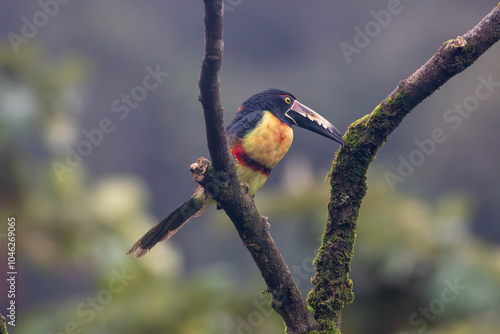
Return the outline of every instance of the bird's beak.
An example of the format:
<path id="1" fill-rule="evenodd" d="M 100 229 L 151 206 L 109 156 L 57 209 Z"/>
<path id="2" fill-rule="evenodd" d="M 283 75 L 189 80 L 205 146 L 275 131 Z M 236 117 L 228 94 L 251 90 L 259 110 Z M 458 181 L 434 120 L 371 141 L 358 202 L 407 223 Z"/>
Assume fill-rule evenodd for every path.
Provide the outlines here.
<path id="1" fill-rule="evenodd" d="M 327 120 L 323 117 L 311 109 L 297 101 L 295 101 L 292 106 L 285 114 L 289 118 L 298 126 L 309 130 L 326 137 L 331 139 L 339 143 L 344 147 L 344 141 L 341 135 L 337 129 Z"/>

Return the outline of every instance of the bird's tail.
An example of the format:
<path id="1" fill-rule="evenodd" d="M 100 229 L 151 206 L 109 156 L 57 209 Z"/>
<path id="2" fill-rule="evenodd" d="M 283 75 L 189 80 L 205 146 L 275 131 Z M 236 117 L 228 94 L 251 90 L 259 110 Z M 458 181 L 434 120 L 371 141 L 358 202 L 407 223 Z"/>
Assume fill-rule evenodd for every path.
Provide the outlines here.
<path id="1" fill-rule="evenodd" d="M 127 251 L 127 255 L 134 252 L 134 256 L 137 258 L 144 256 L 147 252 L 159 242 L 169 238 L 177 232 L 190 218 L 200 216 L 206 209 L 210 201 L 205 195 L 203 187 L 199 187 L 193 196 L 152 228 L 143 236 Z"/>

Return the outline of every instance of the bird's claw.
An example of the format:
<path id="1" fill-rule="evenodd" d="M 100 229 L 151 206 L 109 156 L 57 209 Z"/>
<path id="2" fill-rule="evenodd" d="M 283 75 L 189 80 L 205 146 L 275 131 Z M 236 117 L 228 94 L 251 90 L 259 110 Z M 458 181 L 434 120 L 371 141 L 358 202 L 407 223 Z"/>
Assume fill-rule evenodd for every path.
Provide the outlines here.
<path id="1" fill-rule="evenodd" d="M 222 210 L 222 205 L 221 207 L 220 203 L 217 202 L 216 205 L 216 209 L 218 210 Z"/>
<path id="2" fill-rule="evenodd" d="M 248 183 L 241 183 L 241 185 L 246 195 L 247 193 L 248 195 L 249 189 L 250 188 L 248 184 Z"/>
<path id="3" fill-rule="evenodd" d="M 266 216 L 261 216 L 261 219 L 264 225 L 264 231 L 268 231 L 269 230 L 271 225 L 270 224 L 268 221 L 268 217 Z"/>

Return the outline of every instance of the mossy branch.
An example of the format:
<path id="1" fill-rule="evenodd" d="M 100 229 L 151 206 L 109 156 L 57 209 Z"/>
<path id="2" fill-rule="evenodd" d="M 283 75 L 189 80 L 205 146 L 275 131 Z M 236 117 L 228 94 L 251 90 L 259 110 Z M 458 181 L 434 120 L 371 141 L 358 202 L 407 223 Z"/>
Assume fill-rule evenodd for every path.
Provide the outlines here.
<path id="1" fill-rule="evenodd" d="M 0 312 L 0 334 L 8 334 L 6 326 L 6 319 Z"/>
<path id="2" fill-rule="evenodd" d="M 454 76 L 467 68 L 490 47 L 500 39 L 500 8 L 496 7 L 471 30 L 465 34 L 443 44 L 430 60 L 408 78 L 400 82 L 397 88 L 370 113 L 352 124 L 343 138 L 347 144 L 338 151 L 332 164 L 331 175 L 331 197 L 328 206 L 329 215 L 321 246 L 315 259 L 316 271 L 313 281 L 314 287 L 308 296 L 308 302 L 323 333 L 330 333 L 340 328 L 341 320 L 341 312 L 344 306 L 352 302 L 354 298 L 352 282 L 349 276 L 356 234 L 355 230 L 360 206 L 367 190 L 366 179 L 367 172 L 378 151 L 387 140 L 389 135 L 399 126 L 403 119 L 407 115 L 421 102 Z"/>
<path id="3" fill-rule="evenodd" d="M 218 203 L 225 211 L 234 224 L 245 247 L 249 250 L 267 285 L 267 290 L 271 295 L 271 307 L 284 318 L 288 334 L 297 333 L 306 333 L 318 327 L 316 322 L 293 279 L 290 271 L 268 231 L 264 227 L 261 217 L 254 204 L 253 199 L 244 193 L 237 178 L 235 162 L 230 153 L 224 125 L 223 110 L 220 100 L 220 86 L 219 81 L 223 50 L 223 0 L 204 0 L 205 8 L 205 51 L 199 80 L 200 98 L 203 108 L 206 126 L 208 147 L 212 162 L 200 157 L 197 162 L 191 166 L 194 178 Z"/>

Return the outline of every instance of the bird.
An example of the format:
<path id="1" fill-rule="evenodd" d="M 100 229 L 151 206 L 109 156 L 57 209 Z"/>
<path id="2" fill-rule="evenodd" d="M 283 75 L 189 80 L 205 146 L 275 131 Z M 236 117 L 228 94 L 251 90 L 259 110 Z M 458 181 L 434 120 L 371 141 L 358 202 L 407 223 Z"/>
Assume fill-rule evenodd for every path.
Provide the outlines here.
<path id="1" fill-rule="evenodd" d="M 269 89 L 252 96 L 242 103 L 230 125 L 225 129 L 231 154 L 235 158 L 238 178 L 248 195 L 253 197 L 266 181 L 272 170 L 288 151 L 293 139 L 293 133 L 292 126 L 298 126 L 328 138 L 344 146 L 344 141 L 340 133 L 330 122 L 314 111 L 297 100 L 293 94 L 277 89 Z M 142 257 L 158 243 L 173 236 L 191 218 L 200 216 L 210 204 L 216 203 L 206 191 L 200 185 L 190 199 L 185 202 L 147 232 L 128 250 L 127 254 L 133 253 L 136 258 Z"/>

